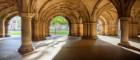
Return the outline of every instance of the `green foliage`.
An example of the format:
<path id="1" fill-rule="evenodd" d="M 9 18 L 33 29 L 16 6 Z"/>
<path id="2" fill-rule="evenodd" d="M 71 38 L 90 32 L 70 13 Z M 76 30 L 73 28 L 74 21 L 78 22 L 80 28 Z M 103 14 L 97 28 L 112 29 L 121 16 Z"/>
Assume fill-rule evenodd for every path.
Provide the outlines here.
<path id="1" fill-rule="evenodd" d="M 68 22 L 67 19 L 65 19 L 65 17 L 62 16 L 57 16 L 55 17 L 51 20 L 51 27 L 54 27 L 54 29 L 51 30 L 50 33 L 55 35 L 68 35 L 69 31 L 66 30 L 59 30 L 59 29 L 61 29 L 61 27 L 59 29 L 57 28 L 59 25 L 66 25 L 67 26 L 68 25 Z M 59 30 L 59 31 L 58 31 Z"/>
<path id="2" fill-rule="evenodd" d="M 56 25 L 59 24 L 64 25 L 68 24 L 67 20 L 62 16 L 57 16 L 53 18 L 51 22 L 52 25 Z"/>

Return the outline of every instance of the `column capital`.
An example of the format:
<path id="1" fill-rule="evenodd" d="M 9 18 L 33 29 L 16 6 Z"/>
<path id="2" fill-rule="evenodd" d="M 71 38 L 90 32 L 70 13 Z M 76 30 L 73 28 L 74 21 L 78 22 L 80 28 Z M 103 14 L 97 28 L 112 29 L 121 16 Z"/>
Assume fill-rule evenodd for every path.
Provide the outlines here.
<path id="1" fill-rule="evenodd" d="M 33 13 L 20 13 L 21 17 L 26 18 L 31 18 L 36 15 Z"/>
<path id="2" fill-rule="evenodd" d="M 127 21 L 133 19 L 130 17 L 120 17 L 120 20 L 123 21 Z"/>

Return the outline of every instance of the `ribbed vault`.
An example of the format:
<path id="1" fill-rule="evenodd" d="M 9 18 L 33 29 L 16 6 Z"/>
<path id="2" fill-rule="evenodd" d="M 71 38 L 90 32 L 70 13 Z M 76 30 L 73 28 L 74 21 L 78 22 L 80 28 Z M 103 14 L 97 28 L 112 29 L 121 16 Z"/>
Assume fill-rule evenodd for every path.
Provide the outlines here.
<path id="1" fill-rule="evenodd" d="M 140 9 L 139 5 L 140 1 L 138 0 L 0 0 L 0 37 L 5 37 L 5 36 L 7 33 L 7 26 L 10 19 L 11 18 L 17 15 L 21 16 L 22 20 L 22 44 L 20 50 L 19 48 L 19 52 L 26 52 L 26 48 L 28 45 L 27 52 L 31 52 L 33 49 L 32 44 L 32 40 L 35 41 L 43 40 L 46 39 L 47 36 L 49 36 L 49 28 L 50 22 L 54 17 L 58 16 L 62 16 L 66 18 L 68 20 L 70 29 L 70 36 L 79 36 L 83 38 L 84 39 L 91 39 L 96 40 L 97 36 L 97 32 L 96 29 L 98 22 L 102 22 L 102 26 L 103 30 L 102 31 L 103 35 L 114 35 L 116 36 L 118 32 L 118 28 L 121 29 L 121 44 L 128 44 L 129 37 L 138 37 L 136 36 L 140 33 L 140 29 L 137 27 L 140 27 L 140 20 L 139 22 L 140 16 Z M 118 27 L 118 23 L 120 22 L 120 27 Z"/>

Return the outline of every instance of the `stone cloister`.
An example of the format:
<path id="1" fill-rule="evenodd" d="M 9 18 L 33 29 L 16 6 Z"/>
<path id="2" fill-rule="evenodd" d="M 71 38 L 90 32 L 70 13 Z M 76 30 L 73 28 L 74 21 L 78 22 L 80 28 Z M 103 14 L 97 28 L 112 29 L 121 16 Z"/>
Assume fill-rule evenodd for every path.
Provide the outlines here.
<path id="1" fill-rule="evenodd" d="M 21 27 L 21 33 L 22 31 L 21 38 L 21 45 L 19 49 L 18 50 L 21 54 L 25 54 L 31 52 L 35 50 L 34 46 L 32 44 L 33 41 L 41 41 L 45 39 L 49 36 L 49 31 L 50 21 L 56 16 L 62 16 L 66 18 L 68 20 L 69 24 L 69 36 L 76 36 L 86 40 L 96 40 L 98 39 L 97 35 L 112 36 L 118 36 L 120 32 L 120 43 L 118 43 L 119 45 L 127 47 L 131 45 L 128 41 L 129 41 L 129 38 L 138 38 L 138 35 L 140 35 L 140 0 L 0 0 L 0 37 L 3 38 L 7 37 L 8 35 L 8 23 L 11 18 L 15 16 L 20 16 L 22 20 L 21 21 L 22 26 Z M 99 29 L 98 34 L 97 32 L 97 28 Z"/>

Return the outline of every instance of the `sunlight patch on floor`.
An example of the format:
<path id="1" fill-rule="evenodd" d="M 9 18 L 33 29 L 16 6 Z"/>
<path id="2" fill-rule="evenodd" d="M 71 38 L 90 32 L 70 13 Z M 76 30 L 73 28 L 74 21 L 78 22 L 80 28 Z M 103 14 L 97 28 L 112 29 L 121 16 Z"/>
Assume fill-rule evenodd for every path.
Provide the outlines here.
<path id="1" fill-rule="evenodd" d="M 138 35 L 138 38 L 140 38 L 140 35 Z"/>
<path id="2" fill-rule="evenodd" d="M 120 43 L 120 39 L 118 37 L 108 36 L 104 36 L 98 35 L 98 38 L 103 41 L 107 42 L 114 45 L 118 46 L 118 43 Z M 134 42 L 133 41 L 129 41 L 130 45 L 140 49 L 140 43 Z M 140 54 L 140 52 L 130 49 L 123 47 L 121 47 L 129 51 L 131 51 L 135 53 Z"/>
<path id="3" fill-rule="evenodd" d="M 131 45 L 136 47 L 140 49 L 140 43 L 135 42 L 131 41 L 129 41 Z"/>
<path id="4" fill-rule="evenodd" d="M 118 44 L 120 41 L 121 40 L 115 37 L 105 36 L 103 36 L 99 35 L 98 38 L 109 43 L 113 44 L 114 45 L 118 45 Z"/>
<path id="5" fill-rule="evenodd" d="M 56 56 L 54 55 L 58 55 L 57 54 L 61 49 L 66 42 L 67 37 L 65 36 L 66 37 L 61 37 L 54 40 L 54 39 L 43 41 L 38 43 L 38 45 L 42 44 L 46 44 L 45 45 L 39 46 L 38 47 L 35 51 L 30 54 L 25 55 L 23 58 L 23 60 L 51 60 Z M 37 44 L 37 43 L 36 42 L 36 44 Z"/>
<path id="6" fill-rule="evenodd" d="M 4 40 L 6 38 L 0 38 L 0 40 Z"/>

